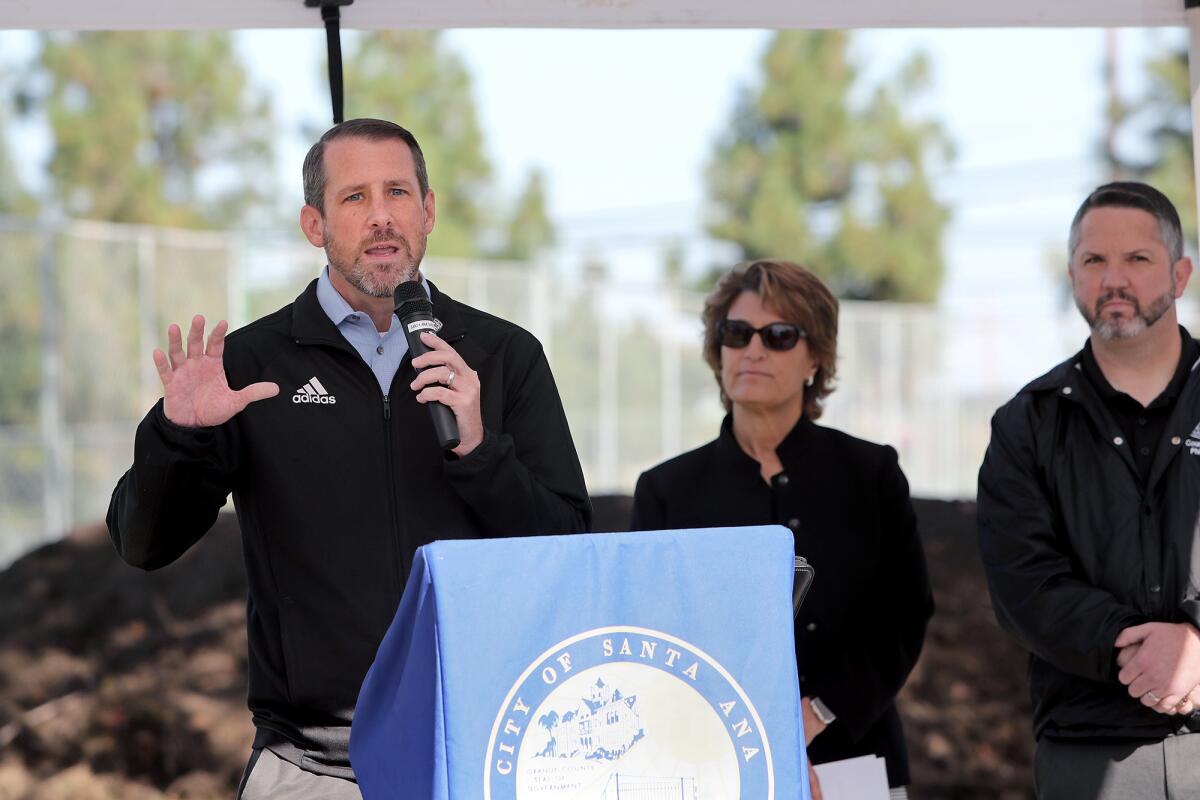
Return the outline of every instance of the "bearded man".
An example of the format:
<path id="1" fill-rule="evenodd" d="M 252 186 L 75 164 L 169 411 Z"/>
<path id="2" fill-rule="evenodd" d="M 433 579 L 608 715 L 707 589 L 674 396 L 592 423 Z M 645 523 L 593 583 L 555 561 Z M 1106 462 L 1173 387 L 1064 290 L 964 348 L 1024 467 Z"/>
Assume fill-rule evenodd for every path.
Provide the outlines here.
<path id="1" fill-rule="evenodd" d="M 565 415 L 543 351 L 532 335 L 510 323 L 452 300 L 423 277 L 420 267 L 437 214 L 422 152 L 412 133 L 390 122 L 360 118 L 339 124 L 324 134 L 305 158 L 301 228 L 310 242 L 327 253 L 328 266 L 292 304 L 227 336 L 221 320 L 205 342 L 203 316 L 193 318 L 185 343 L 179 326 L 168 327 L 168 350 L 153 353 L 165 394 L 137 428 L 134 464 L 114 490 L 108 516 L 109 534 L 124 561 L 151 570 L 174 561 L 207 532 L 228 495 L 233 495 L 242 533 L 248 583 L 249 697 L 257 737 L 238 794 L 239 798 L 359 798 L 348 755 L 350 725 L 359 687 L 395 612 L 417 548 L 434 540 L 578 532 L 590 525 L 590 506 Z M 416 280 L 423 284 L 441 328 L 420 334 L 429 351 L 413 359 L 392 302 L 398 284 Z M 450 407 L 459 428 L 459 445 L 443 453 L 425 404 L 433 400 Z"/>
<path id="2" fill-rule="evenodd" d="M 1036 749 L 1035 782 L 1041 800 L 1200 797 L 1200 550 L 1197 540 L 1200 503 L 1200 345 L 1177 323 L 1176 304 L 1192 273 L 1177 212 L 1165 195 L 1144 183 L 1120 182 L 1099 187 L 1080 207 L 1070 228 L 1068 268 L 1076 303 L 1092 332 L 1081 351 L 1023 389 L 993 416 L 992 437 L 979 477 L 978 522 L 981 551 L 997 619 L 1029 652 Z"/>

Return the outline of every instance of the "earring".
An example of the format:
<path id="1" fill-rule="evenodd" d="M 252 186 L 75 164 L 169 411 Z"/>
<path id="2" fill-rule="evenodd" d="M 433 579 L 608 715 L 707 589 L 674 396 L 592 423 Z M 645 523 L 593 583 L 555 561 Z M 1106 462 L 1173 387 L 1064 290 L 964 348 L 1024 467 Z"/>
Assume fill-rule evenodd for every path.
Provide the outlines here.
<path id="1" fill-rule="evenodd" d="M 814 384 L 814 376 L 809 376 L 805 381 L 805 387 L 812 387 Z"/>

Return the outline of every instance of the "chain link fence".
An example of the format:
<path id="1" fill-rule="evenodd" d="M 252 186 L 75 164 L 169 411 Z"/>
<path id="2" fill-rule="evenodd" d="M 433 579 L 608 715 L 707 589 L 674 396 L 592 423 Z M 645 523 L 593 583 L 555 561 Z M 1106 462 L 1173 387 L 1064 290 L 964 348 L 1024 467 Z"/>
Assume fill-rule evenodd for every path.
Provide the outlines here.
<path id="1" fill-rule="evenodd" d="M 161 393 L 150 352 L 165 343 L 165 328 L 200 313 L 238 326 L 289 303 L 324 266 L 323 253 L 297 237 L 183 231 L 74 221 L 65 223 L 0 218 L 0 481 L 0 565 L 77 525 L 103 519 L 112 486 L 131 460 L 135 425 Z M 555 375 L 592 493 L 630 492 L 641 470 L 714 438 L 723 415 L 713 376 L 700 358 L 700 295 L 665 284 L 618 285 L 593 271 L 582 277 L 562 275 L 552 263 L 467 262 L 430 258 L 423 271 L 439 288 L 458 299 L 525 326 L 543 342 Z M 955 315 L 934 307 L 848 302 L 842 304 L 838 385 L 822 422 L 897 448 L 915 496 L 973 498 L 976 472 L 987 443 L 990 413 L 1026 381 L 1079 347 L 1086 331 L 1073 310 L 1037 317 Z"/>

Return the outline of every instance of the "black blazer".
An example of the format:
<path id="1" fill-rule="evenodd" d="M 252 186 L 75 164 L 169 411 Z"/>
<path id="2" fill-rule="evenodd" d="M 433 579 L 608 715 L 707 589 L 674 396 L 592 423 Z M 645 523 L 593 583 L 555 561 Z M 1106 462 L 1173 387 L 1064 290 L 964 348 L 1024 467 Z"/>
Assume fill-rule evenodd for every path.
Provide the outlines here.
<path id="1" fill-rule="evenodd" d="M 768 484 L 761 478 L 760 465 L 737 445 L 727 416 L 718 439 L 643 473 L 637 482 L 631 528 L 640 530 L 782 524 L 794 531 L 797 554 L 806 557 L 815 569 L 815 579 L 795 625 L 796 654 L 802 695 L 820 697 L 838 717 L 807 749 L 812 762 L 819 763 L 873 753 L 885 757 L 891 786 L 909 784 L 907 749 L 894 699 L 918 659 L 933 601 L 908 487 L 893 448 L 869 443 L 802 418 L 777 449 L 784 470 Z"/>

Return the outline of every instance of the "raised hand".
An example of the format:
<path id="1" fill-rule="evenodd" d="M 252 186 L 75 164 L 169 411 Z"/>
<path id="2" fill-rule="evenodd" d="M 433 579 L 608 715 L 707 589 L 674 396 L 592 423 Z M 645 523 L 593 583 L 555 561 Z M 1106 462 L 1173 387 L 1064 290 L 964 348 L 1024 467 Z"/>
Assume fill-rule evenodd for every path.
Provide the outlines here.
<path id="1" fill-rule="evenodd" d="M 164 411 L 167 419 L 178 425 L 188 427 L 212 427 L 226 422 L 252 402 L 273 397 L 279 393 L 278 385 L 271 382 L 254 383 L 238 391 L 231 390 L 227 381 L 222 360 L 227 321 L 221 320 L 213 329 L 205 347 L 204 338 L 205 317 L 197 315 L 192 320 L 187 339 L 187 349 L 185 354 L 180 327 L 172 323 L 168 329 L 168 353 L 156 348 L 152 356 L 164 389 Z"/>

